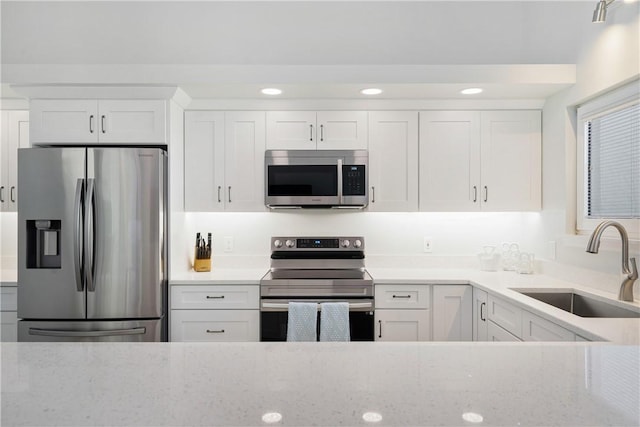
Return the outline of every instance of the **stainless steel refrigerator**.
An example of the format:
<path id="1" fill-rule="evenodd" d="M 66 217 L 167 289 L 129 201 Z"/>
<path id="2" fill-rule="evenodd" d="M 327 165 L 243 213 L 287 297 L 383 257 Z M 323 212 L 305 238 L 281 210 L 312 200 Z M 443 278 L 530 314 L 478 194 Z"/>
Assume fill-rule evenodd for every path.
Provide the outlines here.
<path id="1" fill-rule="evenodd" d="M 20 149 L 18 153 L 19 202 L 18 209 L 18 334 L 18 341 L 167 341 L 167 157 L 165 151 L 157 148 L 93 147 L 51 147 Z"/>

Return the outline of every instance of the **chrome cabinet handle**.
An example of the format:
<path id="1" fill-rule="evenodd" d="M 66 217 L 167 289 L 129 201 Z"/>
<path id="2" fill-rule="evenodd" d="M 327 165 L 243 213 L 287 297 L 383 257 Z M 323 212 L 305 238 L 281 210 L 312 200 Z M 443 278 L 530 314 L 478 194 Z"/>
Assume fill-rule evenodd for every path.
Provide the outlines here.
<path id="1" fill-rule="evenodd" d="M 394 295 L 396 294 L 392 295 L 392 298 L 411 298 L 411 295 Z"/>
<path id="2" fill-rule="evenodd" d="M 103 135 L 105 132 L 106 134 L 105 121 L 105 115 L 102 115 L 101 118 L 101 125 Z"/>
<path id="3" fill-rule="evenodd" d="M 218 330 L 211 330 L 207 329 L 206 332 L 207 333 L 224 333 L 225 331 L 224 329 Z"/>
<path id="4" fill-rule="evenodd" d="M 84 284 L 82 278 L 83 273 L 82 258 L 82 254 L 84 250 L 83 244 L 82 225 L 83 220 L 82 215 L 82 206 L 84 203 L 84 179 L 79 178 L 76 185 L 75 202 L 74 210 L 75 214 L 75 222 L 74 237 L 75 241 L 74 246 L 74 265 L 77 291 L 82 292 L 84 288 Z"/>
<path id="5" fill-rule="evenodd" d="M 310 125 L 310 141 L 313 142 L 313 125 Z"/>
<path id="6" fill-rule="evenodd" d="M 4 203 L 5 199 L 4 201 L 4 188 L 5 188 L 4 186 L 0 186 L 0 202 Z"/>
<path id="7" fill-rule="evenodd" d="M 321 130 L 320 135 L 321 133 L 320 141 L 322 142 L 324 140 L 323 135 L 323 129 L 324 125 L 322 123 L 320 126 L 320 132 Z"/>
<path id="8" fill-rule="evenodd" d="M 474 203 L 477 202 L 477 186 L 473 186 L 473 190 L 474 194 L 473 197 L 473 201 Z"/>
<path id="9" fill-rule="evenodd" d="M 232 202 L 231 197 L 231 186 L 228 186 L 228 202 L 230 203 Z"/>
<path id="10" fill-rule="evenodd" d="M 15 190 L 15 186 L 12 186 L 10 190 L 10 199 L 12 203 L 15 203 L 16 201 L 14 195 Z"/>
<path id="11" fill-rule="evenodd" d="M 379 333 L 378 338 L 381 338 L 382 336 L 382 321 L 380 320 L 378 321 L 379 325 Z"/>
<path id="12" fill-rule="evenodd" d="M 486 321 L 486 316 L 484 316 L 484 312 L 483 309 L 486 305 L 486 303 L 484 302 L 482 302 L 480 308 L 480 318 L 482 321 Z"/>
<path id="13" fill-rule="evenodd" d="M 212 296 L 208 295 L 207 294 L 206 299 L 224 299 L 225 297 L 224 295 L 220 296 Z"/>
<path id="14" fill-rule="evenodd" d="M 375 186 L 370 187 L 372 188 L 372 203 L 375 203 Z"/>
<path id="15" fill-rule="evenodd" d="M 487 186 L 484 186 L 484 190 L 485 194 L 484 198 L 484 202 L 487 202 L 488 198 L 488 190 Z"/>
<path id="16" fill-rule="evenodd" d="M 90 115 L 89 120 L 89 129 L 90 133 L 94 133 L 93 124 L 94 115 Z"/>
<path id="17" fill-rule="evenodd" d="M 217 195 L 218 203 L 222 202 L 221 201 L 221 186 L 218 186 L 217 189 Z"/>

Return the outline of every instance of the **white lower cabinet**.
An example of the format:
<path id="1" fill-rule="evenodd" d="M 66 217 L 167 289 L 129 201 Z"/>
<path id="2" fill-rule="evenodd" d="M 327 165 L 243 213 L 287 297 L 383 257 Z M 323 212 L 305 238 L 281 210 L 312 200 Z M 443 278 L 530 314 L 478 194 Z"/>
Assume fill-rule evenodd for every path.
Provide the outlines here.
<path id="1" fill-rule="evenodd" d="M 574 333 L 550 321 L 523 310 L 522 321 L 523 319 L 523 328 L 521 337 L 525 341 L 574 341 L 576 337 Z"/>
<path id="2" fill-rule="evenodd" d="M 506 301 L 493 295 L 489 294 L 488 299 L 488 319 L 492 322 L 500 326 L 505 330 L 519 337 L 522 331 L 522 311 L 521 309 Z"/>
<path id="3" fill-rule="evenodd" d="M 502 328 L 489 320 L 487 329 L 488 337 L 487 341 L 495 342 L 499 342 L 522 341 L 521 339 Z"/>
<path id="4" fill-rule="evenodd" d="M 173 285 L 171 288 L 170 341 L 194 342 L 205 341 L 210 342 L 259 341 L 260 335 L 259 285 Z"/>
<path id="5" fill-rule="evenodd" d="M 433 314 L 433 332 L 432 337 L 433 341 L 471 341 L 473 337 L 472 330 L 473 322 L 472 318 L 473 290 L 470 285 L 433 285 L 433 292 L 432 308 Z"/>
<path id="6" fill-rule="evenodd" d="M 5 342 L 17 342 L 17 286 L 6 286 L 0 288 L 0 341 Z"/>
<path id="7" fill-rule="evenodd" d="M 473 287 L 473 341 L 488 341 L 488 319 L 487 315 L 488 295 L 486 291 Z"/>
<path id="8" fill-rule="evenodd" d="M 377 309 L 375 312 L 375 323 L 376 327 L 375 336 L 375 341 L 430 341 L 431 335 L 430 312 L 428 309 L 413 310 L 399 310 Z"/>

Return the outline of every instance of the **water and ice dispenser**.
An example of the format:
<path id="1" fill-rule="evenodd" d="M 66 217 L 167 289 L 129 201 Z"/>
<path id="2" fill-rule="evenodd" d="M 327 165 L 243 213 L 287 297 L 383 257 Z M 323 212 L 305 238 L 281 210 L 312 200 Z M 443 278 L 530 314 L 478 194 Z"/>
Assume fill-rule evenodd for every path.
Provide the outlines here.
<path id="1" fill-rule="evenodd" d="M 27 220 L 27 268 L 36 269 L 57 269 L 61 268 L 61 248 L 60 244 L 61 220 Z"/>

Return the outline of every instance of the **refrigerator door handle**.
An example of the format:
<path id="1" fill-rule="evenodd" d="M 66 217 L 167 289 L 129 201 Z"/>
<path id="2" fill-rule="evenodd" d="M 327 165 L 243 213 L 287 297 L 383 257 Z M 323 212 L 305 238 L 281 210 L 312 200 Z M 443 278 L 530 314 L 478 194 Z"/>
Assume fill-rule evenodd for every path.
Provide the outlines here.
<path id="1" fill-rule="evenodd" d="M 29 328 L 29 335 L 34 335 L 54 337 L 101 337 L 112 336 L 135 335 L 146 334 L 146 327 L 136 327 L 138 328 L 124 329 L 101 330 L 93 331 L 81 331 L 59 330 L 51 329 Z"/>
<path id="2" fill-rule="evenodd" d="M 74 210 L 75 214 L 74 245 L 74 260 L 76 287 L 78 292 L 83 292 L 84 288 L 84 282 L 82 277 L 83 269 L 83 246 L 82 224 L 83 220 L 82 215 L 84 179 L 77 179 L 75 195 L 75 203 Z"/>
<path id="3" fill-rule="evenodd" d="M 94 257 L 95 245 L 95 212 L 95 180 L 90 177 L 87 181 L 86 208 L 84 233 L 85 241 L 84 245 L 85 249 L 85 261 L 86 265 L 85 269 L 86 275 L 87 290 L 90 292 L 95 292 L 95 261 Z"/>

